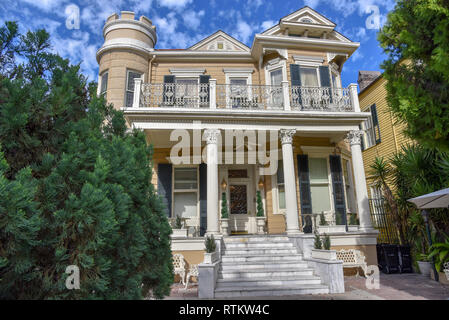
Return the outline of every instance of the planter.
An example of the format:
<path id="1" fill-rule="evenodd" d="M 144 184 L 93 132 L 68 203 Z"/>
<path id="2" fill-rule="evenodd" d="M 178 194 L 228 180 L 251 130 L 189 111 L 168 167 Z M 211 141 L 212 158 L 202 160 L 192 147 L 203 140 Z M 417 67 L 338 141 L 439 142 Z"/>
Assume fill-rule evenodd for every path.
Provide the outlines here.
<path id="1" fill-rule="evenodd" d="M 325 234 L 334 233 L 345 233 L 346 231 L 346 226 L 344 225 L 330 225 L 328 226 L 326 225 L 322 226 L 319 226 L 318 229 L 319 234 L 322 234 L 327 233 Z"/>
<path id="2" fill-rule="evenodd" d="M 417 261 L 420 271 L 421 274 L 427 277 L 428 277 L 432 276 L 430 275 L 432 270 L 432 266 L 430 262 L 424 261 Z"/>
<path id="3" fill-rule="evenodd" d="M 186 238 L 188 235 L 188 229 L 172 229 L 173 232 L 171 236 L 173 238 Z"/>
<path id="4" fill-rule="evenodd" d="M 256 217 L 257 227 L 257 234 L 265 234 L 264 227 L 265 229 L 265 217 Z"/>
<path id="5" fill-rule="evenodd" d="M 334 261 L 332 260 L 337 260 L 337 254 L 336 250 L 326 250 L 312 249 L 312 258 L 315 259 L 325 260 L 329 260 Z"/>
<path id="6" fill-rule="evenodd" d="M 438 273 L 439 277 L 439 281 L 440 283 L 445 285 L 449 285 L 449 280 L 444 272 L 440 272 Z M 435 280 L 435 277 L 433 271 L 431 271 L 430 274 L 432 280 Z"/>
<path id="7" fill-rule="evenodd" d="M 221 232 L 224 236 L 228 236 L 229 234 L 229 219 L 227 218 L 225 219 L 220 219 L 220 222 Z"/>
<path id="8" fill-rule="evenodd" d="M 357 225 L 348 225 L 348 232 L 357 232 L 359 230 L 359 226 Z"/>
<path id="9" fill-rule="evenodd" d="M 218 259 L 218 252 L 216 251 L 212 253 L 209 253 L 205 252 L 204 254 L 204 258 L 203 263 L 206 264 L 211 264 L 215 263 Z"/>

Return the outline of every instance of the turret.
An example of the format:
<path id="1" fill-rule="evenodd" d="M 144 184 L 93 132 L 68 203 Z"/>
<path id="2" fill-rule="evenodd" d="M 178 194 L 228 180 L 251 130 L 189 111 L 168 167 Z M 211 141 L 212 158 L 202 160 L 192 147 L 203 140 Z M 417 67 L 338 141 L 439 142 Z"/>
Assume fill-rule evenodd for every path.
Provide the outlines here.
<path id="1" fill-rule="evenodd" d="M 148 17 L 142 16 L 136 21 L 134 12 L 126 11 L 122 11 L 120 19 L 117 14 L 113 14 L 107 18 L 106 22 L 103 29 L 104 42 L 101 48 L 97 52 L 97 61 L 99 64 L 99 79 L 98 94 L 105 94 L 108 102 L 113 103 L 116 108 L 120 108 L 132 104 L 132 100 L 134 88 L 134 79 L 142 77 L 145 82 L 148 78 L 149 60 L 157 40 L 156 28 Z"/>

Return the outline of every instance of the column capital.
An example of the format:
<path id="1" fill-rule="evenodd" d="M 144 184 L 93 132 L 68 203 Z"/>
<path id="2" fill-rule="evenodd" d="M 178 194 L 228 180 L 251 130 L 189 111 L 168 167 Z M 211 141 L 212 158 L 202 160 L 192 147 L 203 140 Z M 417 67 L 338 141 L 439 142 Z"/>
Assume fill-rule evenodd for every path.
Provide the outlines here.
<path id="1" fill-rule="evenodd" d="M 205 129 L 203 136 L 206 142 L 206 144 L 217 144 L 218 140 L 218 136 L 220 135 L 220 131 L 216 129 L 207 129 L 206 131 Z"/>
<path id="2" fill-rule="evenodd" d="M 349 140 L 351 146 L 356 145 L 361 145 L 361 138 L 363 135 L 364 134 L 363 131 L 359 130 L 353 130 L 355 131 L 350 131 L 347 136 L 347 137 Z"/>
<path id="3" fill-rule="evenodd" d="M 293 140 L 293 136 L 295 135 L 296 131 L 295 129 L 281 129 L 279 133 L 281 139 L 281 143 L 284 144 L 292 144 Z"/>

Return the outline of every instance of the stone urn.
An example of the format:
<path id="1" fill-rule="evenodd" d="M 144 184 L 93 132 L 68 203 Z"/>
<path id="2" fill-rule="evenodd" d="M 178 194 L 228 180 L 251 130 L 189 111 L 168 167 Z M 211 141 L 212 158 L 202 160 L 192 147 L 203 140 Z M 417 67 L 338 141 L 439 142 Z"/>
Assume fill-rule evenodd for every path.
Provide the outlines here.
<path id="1" fill-rule="evenodd" d="M 264 227 L 265 229 L 265 217 L 256 217 L 257 229 L 257 234 L 265 234 Z"/>
<path id="2" fill-rule="evenodd" d="M 224 218 L 220 219 L 221 232 L 224 236 L 228 236 L 230 232 L 229 227 L 229 218 Z"/>
<path id="3" fill-rule="evenodd" d="M 426 277 L 430 277 L 431 275 L 432 266 L 430 262 L 424 261 L 417 261 L 417 263 L 419 267 L 421 274 Z"/>

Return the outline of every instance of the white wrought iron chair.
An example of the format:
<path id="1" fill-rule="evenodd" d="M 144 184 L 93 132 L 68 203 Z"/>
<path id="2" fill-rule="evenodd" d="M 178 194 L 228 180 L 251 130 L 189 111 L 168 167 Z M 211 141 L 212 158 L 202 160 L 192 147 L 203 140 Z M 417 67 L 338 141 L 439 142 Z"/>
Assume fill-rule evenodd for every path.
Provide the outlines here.
<path id="1" fill-rule="evenodd" d="M 444 268 L 443 270 L 445 274 L 448 281 L 449 281 L 449 262 L 445 262 L 447 263 L 444 263 Z"/>
<path id="2" fill-rule="evenodd" d="M 181 254 L 174 254 L 173 257 L 174 274 L 176 275 L 177 274 L 181 277 L 181 281 L 185 286 L 185 263 L 184 256 Z"/>
<path id="3" fill-rule="evenodd" d="M 186 277 L 186 281 L 185 288 L 187 290 L 189 282 L 189 281 L 193 276 L 198 278 L 199 273 L 198 270 L 198 265 L 196 264 L 191 264 L 190 267 Z"/>
<path id="4" fill-rule="evenodd" d="M 352 249 L 347 250 L 343 249 L 338 251 L 337 252 L 337 260 L 342 260 L 343 262 L 343 267 L 348 267 L 350 268 L 357 267 L 357 276 L 359 276 L 358 266 L 359 267 L 361 267 L 364 273 L 365 278 L 366 277 L 367 271 L 367 267 L 366 258 L 362 253 L 360 250 Z"/>

